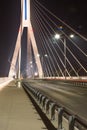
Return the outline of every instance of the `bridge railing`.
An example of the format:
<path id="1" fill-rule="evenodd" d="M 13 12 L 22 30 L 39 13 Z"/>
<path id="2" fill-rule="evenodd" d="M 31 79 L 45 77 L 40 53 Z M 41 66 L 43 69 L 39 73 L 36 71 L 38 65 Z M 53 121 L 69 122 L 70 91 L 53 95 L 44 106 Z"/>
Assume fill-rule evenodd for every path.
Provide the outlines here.
<path id="1" fill-rule="evenodd" d="M 52 77 L 54 78 L 43 78 L 43 80 L 51 81 L 55 80 L 59 83 L 64 83 L 75 86 L 87 87 L 87 77 L 85 77 L 85 79 L 80 78 L 82 79 L 77 78 L 76 80 L 76 77 L 70 78 L 72 79 L 68 78 L 64 79 L 65 78 Z"/>
<path id="2" fill-rule="evenodd" d="M 39 106 L 44 113 L 45 113 L 47 117 L 57 130 L 87 130 L 87 122 L 79 117 L 69 110 L 67 108 L 63 107 L 50 98 L 46 96 L 41 92 L 37 89 L 32 87 L 28 84 L 26 83 L 22 83 L 22 85 L 25 89 L 32 97 Z"/>

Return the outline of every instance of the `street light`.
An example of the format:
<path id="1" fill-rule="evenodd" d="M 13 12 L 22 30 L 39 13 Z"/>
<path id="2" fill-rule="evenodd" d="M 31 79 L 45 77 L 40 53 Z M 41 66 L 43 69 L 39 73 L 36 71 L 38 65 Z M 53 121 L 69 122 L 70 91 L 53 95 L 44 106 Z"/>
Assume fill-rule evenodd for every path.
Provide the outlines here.
<path id="1" fill-rule="evenodd" d="M 74 34 L 70 34 L 70 38 L 74 38 Z"/>
<path id="2" fill-rule="evenodd" d="M 60 39 L 60 34 L 55 34 L 55 39 Z"/>
<path id="3" fill-rule="evenodd" d="M 65 69 L 65 80 L 66 78 L 66 37 L 59 34 L 55 34 L 55 39 L 58 39 L 56 40 L 63 38 L 65 40 L 63 41 L 64 47 L 64 63 L 65 67 L 64 65 Z M 69 36 L 70 38 L 74 38 L 74 34 L 70 34 Z"/>

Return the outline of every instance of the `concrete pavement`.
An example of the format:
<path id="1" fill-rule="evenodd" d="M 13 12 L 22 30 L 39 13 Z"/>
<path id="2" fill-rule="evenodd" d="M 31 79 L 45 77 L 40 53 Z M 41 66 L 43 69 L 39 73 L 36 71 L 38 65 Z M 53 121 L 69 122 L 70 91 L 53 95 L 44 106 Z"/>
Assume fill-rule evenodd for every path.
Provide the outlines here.
<path id="1" fill-rule="evenodd" d="M 41 118 L 38 114 L 29 98 L 27 96 L 25 92 L 21 86 L 21 88 L 17 88 L 17 87 L 14 82 L 12 82 L 9 84 L 0 91 L 0 130 L 40 130 L 47 129 L 43 122 L 42 122 Z"/>

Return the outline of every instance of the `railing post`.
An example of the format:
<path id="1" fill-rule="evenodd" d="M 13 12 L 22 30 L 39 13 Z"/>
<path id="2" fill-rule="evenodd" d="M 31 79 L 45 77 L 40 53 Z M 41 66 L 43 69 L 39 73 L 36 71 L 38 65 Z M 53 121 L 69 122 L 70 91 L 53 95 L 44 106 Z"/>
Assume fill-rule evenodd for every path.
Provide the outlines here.
<path id="1" fill-rule="evenodd" d="M 35 96 L 37 100 L 37 98 L 39 93 L 39 91 L 37 91 Z"/>
<path id="2" fill-rule="evenodd" d="M 51 120 L 55 120 L 55 110 L 56 104 L 54 103 L 52 103 L 51 110 Z"/>
<path id="3" fill-rule="evenodd" d="M 39 99 L 39 105 L 41 102 L 41 100 L 40 102 L 42 95 L 40 92 Z"/>
<path id="4" fill-rule="evenodd" d="M 61 130 L 62 128 L 62 118 L 63 112 L 63 108 L 59 108 L 58 111 L 58 130 Z"/>
<path id="5" fill-rule="evenodd" d="M 32 90 L 34 91 L 34 98 L 36 95 L 37 91 L 36 90 Z"/>
<path id="6" fill-rule="evenodd" d="M 47 97 L 44 96 L 42 99 L 42 107 L 44 111 L 45 109 L 45 102 L 47 98 Z"/>
<path id="7" fill-rule="evenodd" d="M 44 95 L 41 94 L 40 99 L 40 105 L 42 103 L 42 99 Z"/>
<path id="8" fill-rule="evenodd" d="M 39 98 L 40 92 L 38 92 L 37 97 L 37 98 L 39 102 Z"/>
<path id="9" fill-rule="evenodd" d="M 70 116 L 69 119 L 69 130 L 74 130 L 75 117 L 76 116 Z"/>
<path id="10" fill-rule="evenodd" d="M 49 114 L 49 106 L 51 101 L 48 99 L 46 103 L 46 114 Z"/>

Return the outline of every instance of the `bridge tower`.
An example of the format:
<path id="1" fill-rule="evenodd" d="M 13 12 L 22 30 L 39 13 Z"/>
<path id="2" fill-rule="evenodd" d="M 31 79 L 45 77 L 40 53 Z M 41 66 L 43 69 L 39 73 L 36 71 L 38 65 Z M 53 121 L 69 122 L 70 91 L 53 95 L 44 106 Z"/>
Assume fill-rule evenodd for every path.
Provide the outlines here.
<path id="1" fill-rule="evenodd" d="M 21 39 L 23 31 L 24 28 L 27 27 L 27 36 L 28 36 L 27 40 L 27 44 L 30 44 L 29 40 L 30 41 L 31 41 L 32 46 L 36 62 L 38 70 L 39 78 L 42 78 L 43 74 L 42 68 L 40 60 L 40 57 L 36 56 L 38 55 L 38 50 L 35 39 L 33 30 L 30 18 L 30 0 L 21 0 L 21 17 L 20 28 L 18 34 L 17 40 L 14 52 L 11 63 L 9 73 L 9 77 L 12 77 L 14 72 L 15 72 L 15 68 L 18 55 L 21 55 L 18 53 L 22 51 L 20 51 L 21 47 Z M 20 78 L 20 63 L 19 65 L 19 74 L 18 74 Z M 30 49 L 26 48 L 28 49 L 27 51 L 28 53 Z M 31 60 L 31 57 L 30 58 Z"/>

